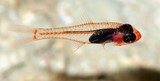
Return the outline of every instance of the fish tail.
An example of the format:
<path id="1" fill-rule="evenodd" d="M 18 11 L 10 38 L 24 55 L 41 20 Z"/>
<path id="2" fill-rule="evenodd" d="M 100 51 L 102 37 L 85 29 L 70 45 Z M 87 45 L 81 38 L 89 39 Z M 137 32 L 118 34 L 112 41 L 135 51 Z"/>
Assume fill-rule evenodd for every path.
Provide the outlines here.
<path id="1" fill-rule="evenodd" d="M 32 28 L 28 26 L 20 25 L 10 25 L 8 28 L 9 31 L 21 33 L 31 33 L 31 35 L 34 31 L 35 33 L 36 28 Z"/>
<path id="2" fill-rule="evenodd" d="M 12 41 L 11 42 L 13 43 L 10 43 L 10 47 L 15 47 L 13 48 L 18 47 L 19 47 L 31 42 L 36 40 L 35 37 L 35 33 L 37 29 L 35 28 L 30 27 L 21 25 L 11 25 L 7 28 L 10 34 L 9 34 Z"/>

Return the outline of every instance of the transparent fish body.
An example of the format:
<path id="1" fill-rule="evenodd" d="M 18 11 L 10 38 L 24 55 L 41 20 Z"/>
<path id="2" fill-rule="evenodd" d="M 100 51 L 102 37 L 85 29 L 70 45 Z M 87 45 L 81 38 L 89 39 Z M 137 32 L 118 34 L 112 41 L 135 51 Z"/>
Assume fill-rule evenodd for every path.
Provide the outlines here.
<path id="1" fill-rule="evenodd" d="M 61 39 L 70 40 L 78 43 L 85 44 L 90 44 L 90 43 L 89 39 L 92 34 L 96 31 L 101 29 L 114 28 L 118 28 L 121 24 L 122 26 L 122 24 L 114 22 L 99 22 L 95 23 L 97 22 L 93 23 L 93 22 L 91 23 L 87 23 L 78 25 L 65 27 L 51 28 L 38 28 L 34 30 L 34 35 L 33 40 L 37 40 L 50 39 Z"/>
<path id="2" fill-rule="evenodd" d="M 125 24 L 116 22 L 98 22 L 91 20 L 93 19 L 89 17 L 88 14 L 83 14 L 85 15 L 79 18 L 81 19 L 76 19 L 75 17 L 75 23 L 79 23 L 78 24 L 70 26 L 59 27 L 43 28 L 38 27 L 34 28 L 26 26 L 20 25 L 15 25 L 10 27 L 9 30 L 22 33 L 25 33 L 25 35 L 22 40 L 16 41 L 20 44 L 19 45 L 24 44 L 33 41 L 35 41 L 47 39 L 51 39 L 53 40 L 57 39 L 68 40 L 76 43 L 79 45 L 75 48 L 78 48 L 83 45 L 86 44 L 101 44 L 103 45 L 110 42 L 114 42 L 116 46 L 119 46 L 133 43 L 137 41 L 141 38 L 141 35 L 139 31 L 129 24 Z M 17 45 L 15 45 L 15 46 L 19 46 Z M 79 24 L 80 23 L 82 24 Z"/>

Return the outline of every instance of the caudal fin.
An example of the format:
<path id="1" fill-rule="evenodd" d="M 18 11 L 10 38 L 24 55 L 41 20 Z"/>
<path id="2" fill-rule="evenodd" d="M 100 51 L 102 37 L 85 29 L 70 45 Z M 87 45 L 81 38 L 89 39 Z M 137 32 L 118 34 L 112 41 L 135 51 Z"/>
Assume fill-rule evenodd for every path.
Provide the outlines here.
<path id="1" fill-rule="evenodd" d="M 28 43 L 34 41 L 34 33 L 36 29 L 35 28 L 27 27 L 29 26 L 17 25 L 11 25 L 6 29 L 8 30 L 8 34 L 10 42 L 8 43 L 10 43 L 10 47 L 17 48 L 15 47 L 19 47 Z"/>

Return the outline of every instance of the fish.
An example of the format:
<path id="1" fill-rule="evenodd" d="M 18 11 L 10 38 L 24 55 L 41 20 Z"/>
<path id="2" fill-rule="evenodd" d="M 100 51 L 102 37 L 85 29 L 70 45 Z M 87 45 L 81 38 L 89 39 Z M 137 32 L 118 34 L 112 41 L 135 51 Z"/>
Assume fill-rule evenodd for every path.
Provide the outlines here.
<path id="1" fill-rule="evenodd" d="M 10 31 L 18 32 L 23 33 L 24 33 L 27 35 L 22 37 L 24 38 L 26 37 L 25 41 L 24 39 L 19 41 L 19 43 L 21 42 L 26 43 L 26 41 L 28 42 L 41 40 L 50 39 L 54 40 L 58 39 L 67 40 L 80 44 L 77 46 L 77 50 L 80 46 L 88 44 L 99 44 L 104 46 L 105 44 L 110 43 L 114 43 L 115 46 L 119 46 L 131 44 L 136 42 L 142 38 L 141 33 L 134 27 L 130 24 L 125 23 L 113 22 L 97 22 L 92 20 L 91 18 L 87 17 L 86 19 L 85 17 L 85 22 L 83 23 L 78 24 L 69 26 L 53 27 L 46 28 L 36 27 L 31 27 L 20 25 L 15 25 L 14 27 L 10 28 L 9 27 Z"/>
<path id="2" fill-rule="evenodd" d="M 131 44 L 138 41 L 141 37 L 141 36 L 140 32 L 131 25 L 129 24 L 125 24 L 114 22 L 89 22 L 91 23 L 86 23 L 77 25 L 64 27 L 50 28 L 33 28 L 29 27 L 21 28 L 16 29 L 16 31 L 30 34 L 31 36 L 31 37 L 27 39 L 34 41 L 35 41 L 47 39 L 61 39 L 68 40 L 82 44 L 104 44 L 112 42 L 115 43 L 116 46 L 120 46 L 128 44 Z"/>

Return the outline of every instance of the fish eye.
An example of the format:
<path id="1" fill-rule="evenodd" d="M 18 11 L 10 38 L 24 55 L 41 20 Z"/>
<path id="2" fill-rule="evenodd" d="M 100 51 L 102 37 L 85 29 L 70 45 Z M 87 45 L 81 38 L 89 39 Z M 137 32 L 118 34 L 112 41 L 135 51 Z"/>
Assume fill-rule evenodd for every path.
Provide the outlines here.
<path id="1" fill-rule="evenodd" d="M 134 33 L 126 33 L 125 35 L 124 33 L 123 40 L 125 43 L 131 43 L 135 41 L 136 37 Z"/>
<path id="2" fill-rule="evenodd" d="M 118 30 L 125 33 L 128 32 L 133 32 L 133 29 L 131 25 L 129 24 L 123 24 Z"/>

